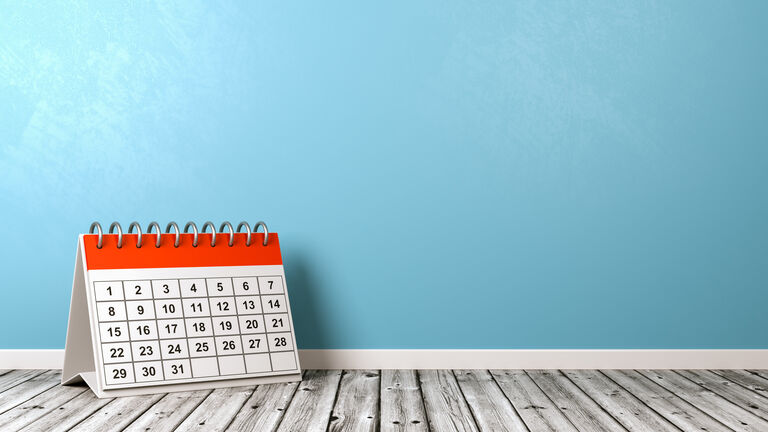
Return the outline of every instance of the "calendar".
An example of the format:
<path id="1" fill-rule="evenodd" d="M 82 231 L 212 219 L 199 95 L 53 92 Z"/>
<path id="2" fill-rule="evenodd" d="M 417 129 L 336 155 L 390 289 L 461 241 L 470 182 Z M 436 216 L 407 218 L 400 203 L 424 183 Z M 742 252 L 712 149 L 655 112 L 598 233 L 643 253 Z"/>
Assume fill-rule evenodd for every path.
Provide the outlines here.
<path id="1" fill-rule="evenodd" d="M 85 381 L 99 398 L 295 381 L 302 379 L 285 277 L 277 233 L 268 233 L 265 223 L 259 221 L 252 230 L 244 221 L 235 230 L 229 222 L 223 222 L 217 232 L 212 222 L 205 222 L 200 233 L 195 223 L 187 223 L 182 233 L 175 222 L 168 223 L 164 234 L 156 222 L 150 223 L 147 234 L 134 221 L 125 235 L 119 223 L 113 223 L 106 234 L 97 222 L 92 225 L 89 234 L 79 235 L 62 378 L 62 385 Z"/>

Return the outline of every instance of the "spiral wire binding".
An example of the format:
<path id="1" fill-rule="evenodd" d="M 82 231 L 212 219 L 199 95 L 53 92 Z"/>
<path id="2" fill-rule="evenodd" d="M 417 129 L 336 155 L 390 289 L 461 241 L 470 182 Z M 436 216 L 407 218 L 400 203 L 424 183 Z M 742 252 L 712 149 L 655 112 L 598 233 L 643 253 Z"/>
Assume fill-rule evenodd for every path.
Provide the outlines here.
<path id="1" fill-rule="evenodd" d="M 189 228 L 192 227 L 194 231 L 193 247 L 197 247 L 198 243 L 198 230 L 196 225 L 194 222 L 190 221 L 185 225 L 184 229 L 184 233 L 187 233 Z"/>
<path id="2" fill-rule="evenodd" d="M 155 247 L 159 249 L 161 242 L 161 230 L 160 225 L 156 222 L 154 221 L 149 223 L 148 227 L 147 232 L 149 235 L 152 231 L 152 227 L 156 228 L 157 236 Z"/>
<path id="3" fill-rule="evenodd" d="M 264 232 L 264 237 L 263 246 L 267 246 L 268 242 L 268 231 L 267 226 L 264 221 L 259 221 L 254 225 L 253 232 L 255 233 L 257 232 L 259 227 L 262 227 Z"/>
<path id="4" fill-rule="evenodd" d="M 245 228 L 246 238 L 246 247 L 251 245 L 252 235 L 257 233 L 258 229 L 262 227 L 264 234 L 263 246 L 268 246 L 268 232 L 267 225 L 262 221 L 257 222 L 251 229 L 248 223 L 244 221 L 239 222 L 236 231 L 230 221 L 224 221 L 216 232 L 215 225 L 210 221 L 206 221 L 203 225 L 201 231 L 198 231 L 197 225 L 191 221 L 185 225 L 183 231 L 186 235 L 191 227 L 194 235 L 192 246 L 197 248 L 198 244 L 198 233 L 205 233 L 210 226 L 212 236 L 211 243 L 211 247 L 216 247 L 216 233 L 224 234 L 225 227 L 229 233 L 228 247 L 233 247 L 235 233 L 240 233 L 243 227 Z M 172 227 L 175 234 L 174 247 L 179 247 L 181 239 L 181 232 L 177 223 L 171 220 L 166 227 L 165 234 L 170 234 Z M 90 225 L 89 234 L 94 234 L 94 230 L 98 233 L 97 249 L 103 248 L 103 231 L 100 222 L 94 222 Z M 127 234 L 132 234 L 135 228 L 138 236 L 136 247 L 141 249 L 143 232 L 140 223 L 133 221 L 129 226 Z M 161 238 L 162 232 L 160 226 L 157 222 L 153 221 L 148 224 L 146 234 L 152 234 L 153 227 L 157 234 L 157 238 L 155 243 L 155 247 L 159 248 L 161 244 Z M 114 222 L 110 225 L 108 233 L 112 235 L 116 229 L 118 237 L 117 247 L 122 249 L 123 241 L 123 233 L 121 225 L 117 222 Z"/>
<path id="5" fill-rule="evenodd" d="M 109 234 L 112 234 L 114 229 L 116 228 L 118 232 L 118 240 L 117 247 L 120 248 L 122 247 L 122 242 L 123 234 L 121 226 L 118 222 L 114 222 L 110 225 L 109 230 Z"/>
<path id="6" fill-rule="evenodd" d="M 230 237 L 229 239 L 228 246 L 231 247 L 233 246 L 234 238 L 234 230 L 230 222 L 226 221 L 221 224 L 221 225 L 219 229 L 219 232 L 223 232 L 225 226 L 227 227 L 230 233 Z"/>
<path id="7" fill-rule="evenodd" d="M 244 221 L 242 221 L 238 224 L 236 232 L 240 232 L 241 228 L 244 226 L 246 229 L 247 237 L 246 242 L 246 246 L 250 246 L 251 240 L 251 231 L 250 227 L 248 223 Z"/>
<path id="8" fill-rule="evenodd" d="M 136 227 L 138 236 L 137 241 L 137 245 L 135 247 L 140 248 L 142 244 L 142 232 L 141 227 L 139 223 L 134 221 L 129 226 L 128 234 L 132 233 L 134 227 Z"/>
<path id="9" fill-rule="evenodd" d="M 206 233 L 206 228 L 210 226 L 211 228 L 212 234 L 211 247 L 215 247 L 216 235 L 216 231 L 215 226 L 212 222 L 208 221 L 203 224 L 202 233 Z"/>
<path id="10" fill-rule="evenodd" d="M 173 227 L 175 231 L 175 236 L 174 247 L 178 247 L 180 242 L 180 231 L 178 225 L 173 221 L 171 221 L 166 227 L 166 233 L 170 233 L 170 229 Z"/>
<path id="11" fill-rule="evenodd" d="M 95 228 L 96 229 L 98 230 L 98 234 L 97 249 L 101 249 L 103 245 L 103 232 L 101 226 L 98 222 L 93 222 L 90 227 L 89 230 L 89 234 L 93 234 Z"/>

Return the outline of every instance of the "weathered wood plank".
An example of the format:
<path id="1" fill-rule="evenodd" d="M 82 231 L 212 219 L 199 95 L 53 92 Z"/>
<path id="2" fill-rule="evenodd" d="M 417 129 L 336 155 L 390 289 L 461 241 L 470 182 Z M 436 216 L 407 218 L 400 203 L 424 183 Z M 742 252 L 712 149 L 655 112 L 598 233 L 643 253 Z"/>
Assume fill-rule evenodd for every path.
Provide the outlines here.
<path id="1" fill-rule="evenodd" d="M 135 432 L 144 432 L 151 429 L 154 432 L 172 431 L 196 408 L 213 392 L 210 390 L 200 391 L 168 393 L 127 426 L 124 430 Z"/>
<path id="2" fill-rule="evenodd" d="M 550 398 L 567 418 L 580 430 L 599 431 L 607 431 L 624 430 L 623 426 L 605 412 L 590 398 L 562 374 L 558 371 L 538 370 L 534 371 L 525 371 L 533 380 Z"/>
<path id="3" fill-rule="evenodd" d="M 731 402 L 765 420 L 768 420 L 768 399 L 752 391 L 722 377 L 709 371 L 703 370 L 682 370 L 676 372 L 679 374 L 702 387 L 712 392 L 717 394 Z"/>
<path id="4" fill-rule="evenodd" d="M 258 386 L 254 392 L 241 408 L 232 421 L 227 430 L 230 431 L 256 431 L 271 432 L 275 431 L 285 412 L 299 385 L 298 381 L 292 383 L 271 384 Z"/>
<path id="5" fill-rule="evenodd" d="M 112 399 L 97 399 L 84 387 L 58 386 L 59 371 L 12 370 L 0 375 L 0 388 L 6 387 L 0 398 L 0 430 L 93 431 L 144 430 L 207 430 L 310 431 L 339 430 L 426 431 L 431 424 L 433 430 L 523 430 L 523 421 L 531 431 L 575 431 L 572 422 L 584 430 L 607 430 L 605 418 L 590 424 L 578 410 L 619 421 L 611 427 L 619 430 L 654 431 L 674 430 L 670 423 L 682 430 L 737 431 L 768 430 L 768 379 L 758 373 L 743 371 L 612 371 L 570 371 L 543 378 L 545 372 L 503 371 L 423 371 L 420 377 L 415 371 L 382 371 L 379 378 L 375 372 L 357 371 L 348 372 L 310 371 L 302 383 L 278 384 L 203 392 L 194 392 L 179 400 L 179 393 Z"/>
<path id="6" fill-rule="evenodd" d="M 222 431 L 226 429 L 235 416 L 254 392 L 256 386 L 248 386 L 246 387 L 237 387 L 216 389 L 174 430 L 179 431 Z"/>
<path id="7" fill-rule="evenodd" d="M 21 428 L 54 410 L 61 405 L 89 389 L 84 386 L 67 386 L 55 385 L 46 391 L 36 396 L 6 412 L 0 415 L 0 430 L 5 431 L 17 430 Z"/>
<path id="8" fill-rule="evenodd" d="M 0 395 L 0 414 L 22 404 L 37 395 L 59 384 L 61 377 L 60 371 L 56 370 L 51 370 L 43 373 L 8 389 Z"/>
<path id="9" fill-rule="evenodd" d="M 381 370 L 381 406 L 380 410 L 381 424 L 381 432 L 428 432 L 428 427 L 423 398 L 421 392 L 416 371 L 412 370 L 390 370 Z"/>
<path id="10" fill-rule="evenodd" d="M 21 429 L 23 431 L 42 431 L 51 432 L 66 431 L 73 427 L 102 407 L 113 401 L 113 399 L 99 399 L 90 391 L 86 391 L 68 401 Z"/>
<path id="11" fill-rule="evenodd" d="M 763 369 L 761 370 L 745 370 L 748 372 L 759 376 L 765 379 L 768 379 L 768 370 Z"/>
<path id="12" fill-rule="evenodd" d="M 456 370 L 454 373 L 464 397 L 472 412 L 477 425 L 481 430 L 504 431 L 528 431 L 521 418 L 491 375 L 487 370 Z"/>
<path id="13" fill-rule="evenodd" d="M 677 427 L 651 409 L 640 400 L 598 371 L 594 370 L 568 370 L 563 372 L 570 380 L 628 430 L 641 432 L 680 431 Z"/>
<path id="14" fill-rule="evenodd" d="M 21 383 L 31 379 L 41 374 L 46 372 L 46 370 L 13 370 L 1 376 L 0 377 L 0 393 L 5 391 Z"/>
<path id="15" fill-rule="evenodd" d="M 449 370 L 419 370 L 419 379 L 430 429 L 438 431 L 475 431 L 479 430 L 453 373 Z"/>
<path id="16" fill-rule="evenodd" d="M 376 370 L 350 370 L 343 372 L 335 404 L 333 408 L 328 429 L 329 432 L 354 431 L 376 431 L 379 425 L 379 411 L 380 373 Z"/>
<path id="17" fill-rule="evenodd" d="M 713 370 L 714 373 L 753 391 L 763 396 L 768 398 L 768 379 L 763 378 L 759 375 L 745 370 Z"/>
<path id="18" fill-rule="evenodd" d="M 117 398 L 110 403 L 102 407 L 80 423 L 75 426 L 71 431 L 86 432 L 98 431 L 103 432 L 121 431 L 143 414 L 159 400 L 164 397 L 164 394 L 149 395 Z"/>
<path id="19" fill-rule="evenodd" d="M 671 371 L 657 370 L 640 370 L 639 372 L 647 378 L 686 400 L 730 428 L 737 431 L 768 431 L 768 422 L 730 402 L 718 395 Z"/>
<path id="20" fill-rule="evenodd" d="M 4 375 L 12 371 L 14 369 L 0 369 L 0 376 Z"/>
<path id="21" fill-rule="evenodd" d="M 711 432 L 724 432 L 732 430 L 702 411 L 663 387 L 658 385 L 635 371 L 627 370 L 603 370 L 604 374 L 682 430 L 705 430 Z"/>
<path id="22" fill-rule="evenodd" d="M 564 416 L 560 410 L 523 370 L 490 370 L 492 375 L 507 398 L 513 405 L 525 423 L 531 431 L 578 432 L 570 421 Z"/>
<path id="23" fill-rule="evenodd" d="M 340 370 L 310 370 L 305 372 L 304 377 L 292 399 L 278 428 L 279 431 L 305 431 L 309 432 L 326 431 L 342 374 Z"/>

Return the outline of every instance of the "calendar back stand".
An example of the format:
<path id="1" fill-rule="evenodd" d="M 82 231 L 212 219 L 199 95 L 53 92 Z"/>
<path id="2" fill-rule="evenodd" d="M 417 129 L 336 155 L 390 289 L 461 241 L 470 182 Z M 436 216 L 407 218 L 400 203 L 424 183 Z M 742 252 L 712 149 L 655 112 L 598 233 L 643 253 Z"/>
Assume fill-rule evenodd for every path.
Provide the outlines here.
<path id="1" fill-rule="evenodd" d="M 207 233 L 173 234 L 123 234 L 118 224 L 118 234 L 88 234 L 79 236 L 62 379 L 62 385 L 85 381 L 98 397 L 126 396 L 294 381 L 302 379 L 277 233 L 234 233 L 229 224 L 230 232 Z"/>

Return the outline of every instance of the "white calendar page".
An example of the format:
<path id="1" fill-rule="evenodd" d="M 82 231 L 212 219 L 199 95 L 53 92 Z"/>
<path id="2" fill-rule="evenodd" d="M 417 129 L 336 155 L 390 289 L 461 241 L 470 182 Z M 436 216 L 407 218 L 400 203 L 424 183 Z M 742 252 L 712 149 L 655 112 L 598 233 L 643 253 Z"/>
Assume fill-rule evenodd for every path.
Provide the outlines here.
<path id="1" fill-rule="evenodd" d="M 219 234 L 215 237 L 210 234 L 145 235 L 142 243 L 137 235 L 80 235 L 78 246 L 62 379 L 64 385 L 84 380 L 100 398 L 294 381 L 302 379 L 287 286 L 277 234 L 252 234 L 251 242 L 245 233 Z"/>
<path id="2" fill-rule="evenodd" d="M 282 266 L 245 266 L 238 267 L 171 268 L 118 270 L 92 270 L 88 272 L 89 285 L 88 298 L 90 309 L 97 312 L 90 317 L 97 373 L 104 389 L 148 386 L 168 382 L 182 383 L 292 374 L 300 372 L 291 315 Z"/>

